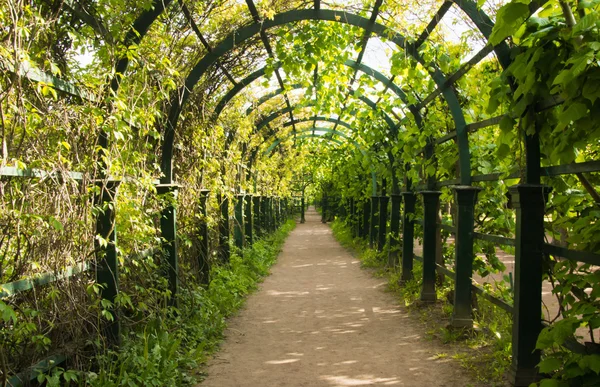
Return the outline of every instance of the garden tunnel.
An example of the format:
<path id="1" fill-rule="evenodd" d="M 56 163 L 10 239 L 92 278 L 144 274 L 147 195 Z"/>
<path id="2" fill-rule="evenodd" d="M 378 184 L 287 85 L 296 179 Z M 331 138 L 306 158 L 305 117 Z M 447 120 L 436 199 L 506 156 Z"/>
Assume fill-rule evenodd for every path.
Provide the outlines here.
<path id="1" fill-rule="evenodd" d="M 383 0 L 346 2 L 153 0 L 132 2 L 9 0 L 0 16 L 4 40 L 0 54 L 2 77 L 2 235 L 0 246 L 1 335 L 9 344 L 2 349 L 2 380 L 19 385 L 62 362 L 84 369 L 81 352 L 61 354 L 83 338 L 93 331 L 108 348 L 119 348 L 123 326 L 137 317 L 127 316 L 127 307 L 148 297 L 157 308 L 181 307 L 182 288 L 210 286 L 212 268 L 230 263 L 233 245 L 236 254 L 277 230 L 294 212 L 293 199 L 308 186 L 295 187 L 298 177 L 310 174 L 310 197 L 337 201 L 325 208 L 378 250 L 387 252 L 387 265 L 402 273 L 402 283 L 413 280 L 414 259 L 422 262 L 420 302 L 436 303 L 438 272 L 453 280 L 453 310 L 450 324 L 454 329 L 474 328 L 473 298 L 478 295 L 512 317 L 510 383 L 525 387 L 545 376 L 587 382 L 597 374 L 600 281 L 595 270 L 600 263 L 599 174 L 598 7 L 595 1 L 429 1 L 412 4 Z M 472 282 L 476 273 L 505 272 L 496 255 L 501 250 L 515 254 L 510 293 Z M 78 314 L 87 305 L 85 289 L 98 296 L 99 324 L 90 326 L 61 315 L 56 300 L 70 300 Z M 560 306 L 557 319 L 542 311 L 542 285 L 552 281 Z M 462 31 L 449 39 L 449 19 Z M 163 302 L 147 289 L 163 286 Z M 68 334 L 62 336 L 53 326 L 56 319 Z M 589 337 L 577 337 L 584 327 Z"/>

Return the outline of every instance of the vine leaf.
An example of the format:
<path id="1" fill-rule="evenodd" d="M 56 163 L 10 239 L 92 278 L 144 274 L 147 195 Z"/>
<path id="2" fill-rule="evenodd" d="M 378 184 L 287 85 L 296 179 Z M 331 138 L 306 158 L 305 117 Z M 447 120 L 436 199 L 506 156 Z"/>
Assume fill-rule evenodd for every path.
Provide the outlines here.
<path id="1" fill-rule="evenodd" d="M 557 370 L 562 366 L 562 362 L 557 358 L 553 357 L 547 357 L 540 362 L 538 366 L 541 373 L 545 373 L 548 374 L 553 372 Z"/>
<path id="2" fill-rule="evenodd" d="M 528 0 L 517 0 L 505 5 L 498 11 L 497 17 L 497 21 L 490 36 L 489 41 L 492 45 L 497 45 L 509 36 L 513 35 L 519 28 L 526 19 L 529 14 Z"/>

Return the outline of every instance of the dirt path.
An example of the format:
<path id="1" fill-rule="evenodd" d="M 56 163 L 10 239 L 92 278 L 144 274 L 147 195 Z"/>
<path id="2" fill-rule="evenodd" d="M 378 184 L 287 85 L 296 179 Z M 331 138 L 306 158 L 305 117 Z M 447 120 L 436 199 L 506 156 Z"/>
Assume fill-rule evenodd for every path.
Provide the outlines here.
<path id="1" fill-rule="evenodd" d="M 298 225 L 286 242 L 270 277 L 265 280 L 259 291 L 250 297 L 245 308 L 229 322 L 226 341 L 208 367 L 208 378 L 202 383 L 201 387 L 250 386 L 362 386 L 366 385 L 423 386 L 472 386 L 468 377 L 455 361 L 447 358 L 438 359 L 436 355 L 445 351 L 444 347 L 423 338 L 424 328 L 399 305 L 392 295 L 384 292 L 385 283 L 359 268 L 359 263 L 333 237 L 329 227 L 320 223 L 320 217 L 312 209 L 307 212 L 306 223 Z"/>

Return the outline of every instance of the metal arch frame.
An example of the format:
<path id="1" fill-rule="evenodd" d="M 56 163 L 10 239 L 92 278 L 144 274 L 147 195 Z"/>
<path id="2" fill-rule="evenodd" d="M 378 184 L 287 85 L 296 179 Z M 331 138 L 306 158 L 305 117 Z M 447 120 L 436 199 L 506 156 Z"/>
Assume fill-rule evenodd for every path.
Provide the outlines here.
<path id="1" fill-rule="evenodd" d="M 350 68 L 360 71 L 382 83 L 392 90 L 407 106 L 413 115 L 418 128 L 422 130 L 422 118 L 417 108 L 413 105 L 408 103 L 408 99 L 403 90 L 390 79 L 376 70 L 368 66 L 352 60 L 347 60 L 344 64 Z M 212 119 L 216 121 L 228 103 L 246 87 L 256 80 L 266 75 L 267 66 L 266 66 L 255 71 L 239 82 L 220 99 L 213 113 Z M 282 87 L 260 98 L 258 105 L 249 107 L 246 111 L 246 115 L 252 113 L 256 108 L 270 99 L 286 92 Z M 393 136 L 398 136 L 398 128 L 400 124 L 396 125 L 388 114 L 382 112 Z M 373 102 L 367 98 L 361 96 L 360 99 L 373 109 L 376 110 L 377 102 Z M 234 132 L 229 134 L 226 140 L 226 149 L 233 140 Z M 304 86 L 300 84 L 293 84 L 291 90 L 303 88 Z M 281 63 L 277 62 L 272 65 L 276 69 L 281 68 Z M 284 112 L 283 114 L 292 112 L 291 106 L 287 106 L 290 110 Z M 354 91 L 350 90 L 349 95 L 354 95 Z"/>
<path id="2" fill-rule="evenodd" d="M 369 155 L 366 151 L 360 144 L 345 133 L 329 128 L 314 127 L 309 129 L 302 130 L 295 133 L 288 134 L 281 138 L 276 138 L 270 146 L 263 152 L 263 156 L 270 157 L 274 149 L 283 141 L 296 134 L 303 134 L 298 138 L 311 137 L 319 138 L 338 143 L 341 145 L 343 142 L 335 139 L 314 133 L 316 131 L 324 132 L 338 135 L 354 146 L 364 157 L 370 159 Z M 372 163 L 370 163 L 371 169 L 371 177 L 372 195 L 377 196 L 377 185 L 376 174 Z"/>
<path id="3" fill-rule="evenodd" d="M 451 0 L 445 2 L 441 9 L 435 15 L 426 29 L 417 40 L 420 44 L 411 46 L 411 51 L 417 51 L 419 46 L 424 42 L 448 9 L 447 3 L 454 3 L 466 14 L 488 41 L 494 24 L 484 11 L 479 9 L 473 0 Z M 173 1 L 171 0 L 154 0 L 151 8 L 137 17 L 122 42 L 127 46 L 131 43 L 139 43 L 146 35 L 150 27 Z M 161 167 L 167 173 L 164 180 L 172 181 L 172 147 L 174 139 L 174 131 L 182 108 L 186 101 L 185 100 L 174 109 L 170 109 L 166 128 L 168 132 L 168 138 L 163 147 Z M 124 75 L 128 67 L 129 60 L 125 54 L 117 60 L 115 66 L 115 75 L 111 82 L 111 88 L 114 93 L 118 90 L 120 83 L 118 77 Z M 506 69 L 511 62 L 508 45 L 505 40 L 494 48 L 502 67 Z M 541 0 L 530 5 L 530 14 L 545 4 L 549 0 Z M 100 133 L 99 138 L 99 144 L 106 147 L 108 143 L 107 136 Z M 314 10 L 308 10 L 317 14 L 321 12 L 319 1 L 315 1 Z M 196 77 L 196 81 L 192 82 L 192 87 L 206 70 L 202 70 Z M 226 52 L 220 44 L 219 57 Z M 461 137 L 457 125 L 457 140 Z M 229 35 L 235 37 L 236 31 Z M 464 176 L 461 172 L 461 181 Z M 186 85 L 190 75 L 186 79 Z M 526 143 L 526 148 L 530 145 Z"/>
<path id="4" fill-rule="evenodd" d="M 422 116 L 416 107 L 409 103 L 405 92 L 389 78 L 380 72 L 367 65 L 350 60 L 347 60 L 343 63 L 348 67 L 360 71 L 385 85 L 397 95 L 406 105 L 413 115 L 419 128 L 422 128 Z M 225 94 L 219 101 L 213 114 L 213 119 L 216 121 L 228 103 L 236 96 L 247 86 L 254 81 L 266 75 L 266 66 L 252 73 L 242 80 Z M 246 115 L 251 114 L 256 108 L 272 98 L 282 93 L 284 89 L 278 89 L 273 92 L 265 95 L 258 100 L 256 105 L 249 107 L 246 111 Z M 273 64 L 273 68 L 281 68 L 281 63 L 277 62 Z M 299 88 L 303 85 L 295 84 L 291 87 L 295 89 Z"/>
<path id="5" fill-rule="evenodd" d="M 306 134 L 314 132 L 323 132 L 331 134 L 335 134 L 345 139 L 354 146 L 360 151 L 363 156 L 368 157 L 366 150 L 355 140 L 350 137 L 346 133 L 335 130 L 331 128 L 319 127 L 310 128 L 308 129 L 303 129 L 298 131 L 294 133 L 289 133 L 282 137 L 275 138 L 273 142 L 263 153 L 264 156 L 269 156 L 278 145 L 282 142 L 293 136 Z M 313 134 L 317 137 L 323 137 L 315 133 Z"/>
<path id="6" fill-rule="evenodd" d="M 344 64 L 349 67 L 362 72 L 380 82 L 390 89 L 405 103 L 412 114 L 419 129 L 423 130 L 422 117 L 417 108 L 413 105 L 408 103 L 408 99 L 404 91 L 389 78 L 376 70 L 366 65 L 348 59 Z M 242 80 L 226 93 L 218 102 L 213 115 L 213 120 L 216 121 L 228 103 L 247 86 L 254 81 L 266 75 L 267 66 L 255 71 Z M 258 105 L 249 107 L 246 111 L 246 115 L 251 114 L 256 108 L 270 99 L 285 92 L 286 91 L 281 88 L 258 99 Z M 391 118 L 383 111 L 384 116 L 393 136 L 397 136 L 399 124 L 395 124 Z M 376 110 L 377 102 L 373 102 L 367 98 L 361 96 L 360 99 L 373 109 Z M 293 84 L 291 90 L 303 88 L 304 86 L 300 84 Z M 226 139 L 227 144 L 231 144 L 233 133 Z M 277 62 L 272 66 L 275 68 L 281 68 L 281 63 Z M 354 91 L 351 89 L 349 95 L 354 95 Z M 282 114 L 289 113 L 287 111 Z"/>
<path id="7" fill-rule="evenodd" d="M 271 19 L 250 25 L 233 32 L 224 39 L 210 52 L 197 62 L 186 78 L 185 83 L 178 91 L 177 97 L 172 99 L 166 123 L 164 140 L 162 150 L 161 168 L 164 175 L 163 182 L 170 183 L 173 177 L 172 161 L 175 130 L 183 107 L 187 102 L 193 88 L 209 67 L 216 63 L 219 58 L 233 49 L 236 45 L 270 28 L 304 20 L 317 20 L 344 23 L 365 29 L 372 24 L 372 33 L 393 42 L 425 67 L 438 87 L 443 89 L 442 93 L 448 105 L 455 124 L 459 149 L 460 183 L 469 186 L 471 182 L 470 153 L 466 123 L 457 96 L 452 88 L 443 88 L 447 80 L 435 63 L 426 63 L 415 47 L 410 45 L 403 36 L 390 30 L 382 24 L 376 23 L 370 23 L 369 19 L 353 14 L 339 11 L 306 9 L 285 12 L 276 15 Z"/>
<path id="8" fill-rule="evenodd" d="M 288 112 L 289 108 L 286 107 L 275 112 L 263 120 L 256 124 L 256 129 L 259 130 L 270 122 L 279 117 L 280 117 Z M 318 116 L 312 116 L 311 120 L 315 121 L 319 121 L 332 122 L 338 125 L 344 126 L 352 131 L 356 131 L 351 125 L 341 120 L 341 116 L 336 119 L 328 118 L 323 118 L 321 121 Z M 394 168 L 394 157 L 389 148 L 389 144 L 386 142 L 383 144 L 389 149 L 386 149 L 386 153 L 388 157 L 390 164 L 390 168 Z M 299 121 L 297 120 L 287 122 L 282 124 L 282 126 L 289 126 L 293 125 L 298 122 L 306 122 L 306 118 Z M 369 106 L 373 109 L 377 109 L 376 104 L 366 98 L 369 103 L 365 102 Z M 393 130 L 396 128 L 392 125 L 389 130 Z M 393 183 L 396 184 L 396 180 L 394 176 Z M 307 105 L 303 107 L 309 107 L 314 105 Z M 295 107 L 294 105 L 291 109 L 293 110 Z M 391 120 L 388 115 L 388 120 L 392 121 Z M 384 111 L 383 114 L 387 116 Z"/>
<path id="9" fill-rule="evenodd" d="M 256 123 L 256 131 L 261 129 L 277 118 L 292 111 L 297 107 L 301 108 L 306 107 L 314 107 L 314 104 L 299 105 L 297 104 L 290 108 L 286 107 L 282 109 L 273 112 L 262 120 Z M 358 99 L 369 107 L 377 112 L 381 113 L 390 130 L 394 135 L 397 134 L 397 130 L 398 126 L 394 122 L 389 115 L 383 111 L 378 110 L 376 104 L 368 98 L 362 96 L 358 98 Z"/>

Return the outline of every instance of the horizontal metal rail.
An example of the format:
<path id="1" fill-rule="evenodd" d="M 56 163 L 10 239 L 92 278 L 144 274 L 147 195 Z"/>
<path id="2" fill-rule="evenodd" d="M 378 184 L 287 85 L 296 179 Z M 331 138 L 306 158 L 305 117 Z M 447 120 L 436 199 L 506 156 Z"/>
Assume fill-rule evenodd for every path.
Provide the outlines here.
<path id="1" fill-rule="evenodd" d="M 38 287 L 72 277 L 84 272 L 88 271 L 91 267 L 89 263 L 83 263 L 68 267 L 63 271 L 59 273 L 44 273 L 32 278 L 19 280 L 9 283 L 0 285 L 0 298 L 5 298 L 21 292 L 33 289 L 34 287 Z"/>
<path id="2" fill-rule="evenodd" d="M 50 172 L 39 169 L 23 169 L 15 167 L 0 167 L 0 176 L 26 177 L 29 178 L 44 178 L 58 176 L 66 176 L 74 180 L 79 181 L 84 180 L 84 174 L 80 172 L 64 171 L 56 171 Z"/>
<path id="3" fill-rule="evenodd" d="M 476 283 L 471 283 L 471 287 L 473 292 L 481 296 L 495 305 L 509 313 L 512 314 L 514 313 L 514 306 L 496 296 L 493 295 L 483 288 L 475 284 Z M 456 276 L 454 272 L 436 263 L 436 270 L 440 273 L 445 275 L 454 281 L 456 280 Z M 421 256 L 414 255 L 414 258 L 420 262 L 424 262 Z"/>
<path id="4" fill-rule="evenodd" d="M 557 257 L 564 258 L 569 260 L 581 262 L 590 264 L 600 266 L 600 254 L 589 252 L 573 250 L 563 247 L 549 244 L 545 243 L 542 248 L 543 252 Z"/>
<path id="5" fill-rule="evenodd" d="M 476 232 L 474 232 L 474 238 L 480 240 L 486 241 L 498 244 L 498 245 L 502 245 L 515 246 L 515 240 L 512 238 L 510 238 L 502 236 L 495 235 Z"/>
<path id="6" fill-rule="evenodd" d="M 63 271 L 59 273 L 43 273 L 31 278 L 19 280 L 4 284 L 0 284 L 0 298 L 6 298 L 25 291 L 62 280 L 70 278 L 93 269 L 93 265 L 87 262 L 68 267 Z M 149 257 L 159 251 L 159 248 L 152 247 L 144 250 L 140 252 L 129 255 L 126 259 L 127 261 Z"/>

